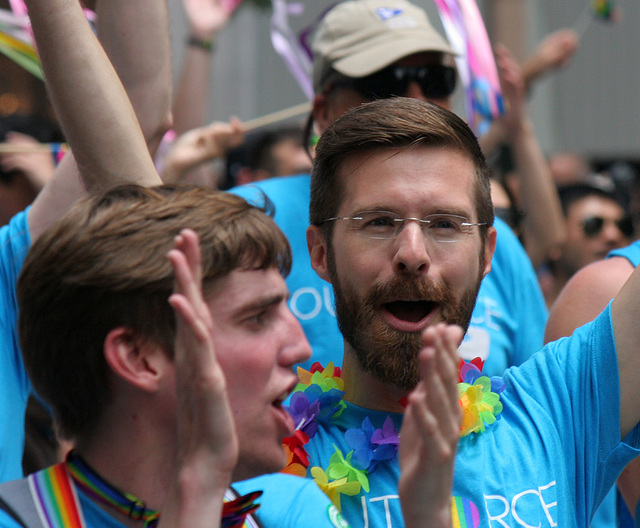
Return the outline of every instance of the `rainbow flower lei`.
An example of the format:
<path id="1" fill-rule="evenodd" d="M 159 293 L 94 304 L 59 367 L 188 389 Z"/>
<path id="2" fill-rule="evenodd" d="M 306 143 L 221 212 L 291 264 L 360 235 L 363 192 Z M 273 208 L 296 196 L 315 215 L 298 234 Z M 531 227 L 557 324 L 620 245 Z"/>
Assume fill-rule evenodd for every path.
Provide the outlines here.
<path id="1" fill-rule="evenodd" d="M 340 416 L 346 407 L 344 397 L 344 382 L 339 368 L 330 363 L 324 368 L 317 362 L 312 365 L 310 372 L 298 367 L 299 382 L 292 395 L 288 409 L 296 426 L 295 434 L 283 440 L 283 445 L 288 458 L 287 466 L 281 471 L 306 478 L 310 462 L 305 446 L 315 435 L 318 429 L 318 420 L 330 421 Z M 352 496 L 369 489 L 368 475 L 374 472 L 379 463 L 396 459 L 399 443 L 399 436 L 389 415 L 381 428 L 375 429 L 367 417 L 360 428 L 348 429 L 345 433 L 345 441 L 352 449 L 346 456 L 336 447 L 327 467 L 311 467 L 309 471 L 315 482 L 328 496 L 339 511 L 341 494 Z M 482 432 L 499 418 L 503 408 L 499 397 L 505 386 L 501 378 L 482 376 L 483 361 L 478 357 L 469 362 L 459 359 L 459 402 L 464 414 L 459 437 Z"/>

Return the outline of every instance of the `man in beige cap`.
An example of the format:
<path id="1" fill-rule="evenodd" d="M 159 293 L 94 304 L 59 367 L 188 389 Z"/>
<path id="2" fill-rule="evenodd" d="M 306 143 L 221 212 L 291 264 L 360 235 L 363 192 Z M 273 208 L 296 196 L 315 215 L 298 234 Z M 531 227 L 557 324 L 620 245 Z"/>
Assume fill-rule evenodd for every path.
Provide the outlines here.
<path id="1" fill-rule="evenodd" d="M 456 85 L 456 73 L 451 64 L 455 52 L 431 24 L 426 13 L 420 8 L 406 1 L 362 0 L 343 3 L 329 12 L 319 28 L 313 44 L 314 58 L 314 71 L 313 78 L 316 95 L 313 108 L 313 115 L 321 131 L 347 110 L 365 101 L 393 96 L 406 96 L 431 101 L 450 110 L 451 97 Z"/>

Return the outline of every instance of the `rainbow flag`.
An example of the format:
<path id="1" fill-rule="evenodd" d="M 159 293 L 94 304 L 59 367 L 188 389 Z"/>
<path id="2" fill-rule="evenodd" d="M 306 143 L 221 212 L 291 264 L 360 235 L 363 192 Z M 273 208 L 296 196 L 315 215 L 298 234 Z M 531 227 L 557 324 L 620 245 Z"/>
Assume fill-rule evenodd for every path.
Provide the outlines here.
<path id="1" fill-rule="evenodd" d="M 479 135 L 484 134 L 492 121 L 504 113 L 504 104 L 493 52 L 480 12 L 474 0 L 434 0 L 450 44 L 457 53 L 456 62 L 465 93 L 465 105 L 469 126 Z"/>

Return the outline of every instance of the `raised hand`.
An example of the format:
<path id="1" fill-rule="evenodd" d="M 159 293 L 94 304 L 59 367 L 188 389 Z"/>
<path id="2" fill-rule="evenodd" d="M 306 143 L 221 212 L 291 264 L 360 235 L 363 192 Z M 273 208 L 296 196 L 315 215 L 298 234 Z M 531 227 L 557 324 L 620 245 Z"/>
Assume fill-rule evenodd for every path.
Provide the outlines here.
<path id="1" fill-rule="evenodd" d="M 162 526 L 182 526 L 210 528 L 215 525 L 210 519 L 221 519 L 223 496 L 238 458 L 238 442 L 226 390 L 226 380 L 215 354 L 212 336 L 212 317 L 202 292 L 201 258 L 198 237 L 192 230 L 185 229 L 175 238 L 175 247 L 167 254 L 175 273 L 174 291 L 169 300 L 175 311 L 177 327 L 175 349 L 179 451 L 177 455 L 178 466 L 175 482 L 162 514 Z"/>
<path id="2" fill-rule="evenodd" d="M 575 54 L 579 46 L 579 38 L 573 29 L 564 28 L 553 32 L 546 36 L 538 45 L 534 51 L 526 60 L 523 65 L 523 74 L 527 90 L 539 78 L 545 74 L 568 65 Z"/>
<path id="3" fill-rule="evenodd" d="M 503 45 L 498 44 L 495 48 L 496 61 L 499 73 L 501 85 L 506 103 L 506 112 L 502 119 L 510 134 L 517 133 L 527 119 L 526 106 L 526 91 L 521 69 L 512 53 Z"/>
<path id="4" fill-rule="evenodd" d="M 204 40 L 213 38 L 227 23 L 233 11 L 231 3 L 223 0 L 183 0 L 183 5 L 188 18 L 191 34 L 196 37 Z"/>
<path id="5" fill-rule="evenodd" d="M 451 494 L 453 478 L 453 470 L 462 416 L 457 389 L 458 373 L 458 359 L 457 348 L 463 336 L 462 328 L 441 323 L 425 330 L 423 334 L 424 347 L 419 355 L 421 380 L 417 387 L 410 393 L 400 436 L 399 460 L 401 472 L 398 489 L 406 528 L 418 527 L 451 528 Z"/>
<path id="6" fill-rule="evenodd" d="M 0 166 L 4 172 L 19 171 L 27 178 L 35 191 L 39 191 L 50 179 L 54 171 L 54 161 L 50 152 L 22 152 L 18 151 L 13 153 L 0 154 Z M 18 146 L 23 146 L 27 147 L 40 145 L 38 141 L 32 137 L 28 135 L 16 132 L 8 132 L 6 138 L 6 143 Z"/>
<path id="7" fill-rule="evenodd" d="M 244 138 L 244 134 L 240 120 L 232 119 L 229 123 L 221 122 L 214 122 L 209 125 L 190 130 L 180 135 L 172 145 L 163 162 L 162 178 L 165 183 L 181 180 L 186 173 L 204 163 L 225 155 L 230 148 L 240 145 Z"/>

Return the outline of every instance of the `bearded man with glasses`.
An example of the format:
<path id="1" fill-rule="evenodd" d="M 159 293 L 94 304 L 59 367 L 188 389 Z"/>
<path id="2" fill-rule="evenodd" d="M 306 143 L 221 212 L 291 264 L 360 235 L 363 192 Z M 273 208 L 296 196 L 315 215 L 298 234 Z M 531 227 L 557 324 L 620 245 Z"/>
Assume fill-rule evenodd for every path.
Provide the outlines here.
<path id="1" fill-rule="evenodd" d="M 313 79 L 316 94 L 307 129 L 308 136 L 312 126 L 321 133 L 346 112 L 366 102 L 400 96 L 431 102 L 450 111 L 457 80 L 454 64 L 454 50 L 431 24 L 425 11 L 405 0 L 352 0 L 338 4 L 328 12 L 318 26 L 313 43 L 314 64 Z M 482 285 L 470 327 L 460 353 L 466 360 L 481 356 L 485 361 L 485 371 L 498 376 L 510 365 L 520 364 L 541 346 L 547 314 L 542 294 L 530 261 L 516 237 L 506 224 L 499 220 L 495 223 L 500 239 L 492 271 Z M 342 365 L 343 341 L 336 322 L 334 288 L 314 273 L 311 267 L 305 233 L 308 222 L 310 174 L 268 179 L 251 186 L 237 187 L 232 191 L 258 204 L 267 196 L 275 206 L 275 220 L 288 237 L 294 255 L 292 271 L 287 281 L 291 294 L 290 307 L 299 320 L 312 347 L 313 355 L 303 366 L 308 368 L 314 363 Z"/>
<path id="2" fill-rule="evenodd" d="M 420 333 L 428 329 L 467 329 L 480 284 L 491 269 L 496 240 L 488 167 L 473 132 L 454 114 L 428 102 L 400 97 L 373 101 L 345 113 L 324 132 L 318 143 L 311 180 L 310 219 L 307 236 L 313 269 L 335 288 L 337 318 L 344 337 L 344 359 L 341 374 L 332 368 L 300 374 L 301 382 L 292 396 L 291 411 L 298 431 L 288 444 L 293 449 L 290 469 L 314 479 L 331 497 L 352 526 L 375 528 L 403 528 L 404 524 L 398 496 L 406 489 L 398 481 L 405 439 L 399 428 L 413 413 L 404 407 L 424 373 L 419 367 Z M 460 408 L 464 409 L 452 486 L 441 487 L 443 494 L 452 491 L 451 526 L 496 527 L 589 527 L 594 513 L 623 467 L 640 452 L 640 400 L 637 310 L 640 303 L 640 274 L 637 270 L 608 308 L 591 323 L 577 330 L 571 337 L 551 343 L 520 366 L 508 369 L 502 378 L 485 378 L 474 365 L 462 364 L 459 371 L 458 402 L 440 407 L 436 414 L 447 416 Z M 426 394 L 439 392 L 439 383 L 424 383 Z M 440 436 L 426 427 L 424 439 Z M 259 486 L 274 490 L 266 476 Z M 447 341 L 454 352 L 458 339 Z M 415 489 L 415 496 L 426 496 L 424 490 Z M 433 520 L 441 518 L 442 511 L 434 511 Z"/>

